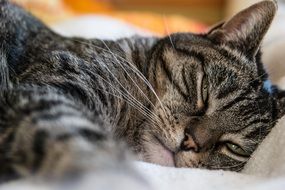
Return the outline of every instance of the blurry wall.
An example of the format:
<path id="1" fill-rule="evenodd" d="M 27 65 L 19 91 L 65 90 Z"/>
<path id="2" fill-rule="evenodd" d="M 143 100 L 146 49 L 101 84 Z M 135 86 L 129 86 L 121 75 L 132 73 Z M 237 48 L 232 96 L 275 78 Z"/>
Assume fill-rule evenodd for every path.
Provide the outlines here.
<path id="1" fill-rule="evenodd" d="M 123 10 L 151 11 L 156 12 L 162 14 L 178 14 L 202 21 L 209 24 L 212 24 L 218 21 L 222 18 L 224 14 L 225 0 L 111 0 L 115 6 Z"/>
<path id="2" fill-rule="evenodd" d="M 228 18 L 230 17 L 239 11 L 257 2 L 262 1 L 260 0 L 228 0 L 226 1 L 225 10 L 225 17 Z"/>
<path id="3" fill-rule="evenodd" d="M 137 12 L 147 12 L 156 13 L 162 15 L 181 15 L 199 21 L 201 21 L 207 24 L 212 24 L 222 19 L 224 15 L 224 11 L 225 5 L 226 0 L 11 0 L 25 5 L 26 8 L 30 7 L 34 8 L 36 5 L 40 11 L 48 9 L 49 12 L 55 12 L 54 16 L 62 14 L 57 8 L 65 6 L 71 7 L 72 10 L 76 10 L 78 12 L 84 12 L 95 13 L 102 12 L 106 13 L 110 10 L 126 11 Z"/>

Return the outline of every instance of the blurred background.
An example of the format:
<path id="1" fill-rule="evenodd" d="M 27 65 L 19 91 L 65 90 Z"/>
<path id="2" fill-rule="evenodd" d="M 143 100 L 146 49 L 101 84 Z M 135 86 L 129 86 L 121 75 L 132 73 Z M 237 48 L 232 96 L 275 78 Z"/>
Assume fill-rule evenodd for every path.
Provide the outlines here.
<path id="1" fill-rule="evenodd" d="M 212 25 L 222 20 L 225 20 L 242 9 L 261 0 L 10 0 L 24 7 L 50 26 L 57 33 L 67 36 L 78 36 L 86 38 L 117 39 L 123 37 L 128 37 L 135 34 L 144 35 L 167 35 L 174 32 L 204 32 Z M 285 65 L 283 61 L 285 57 L 284 51 L 285 47 L 285 0 L 277 0 L 279 8 L 275 18 L 262 44 L 263 57 L 263 61 L 273 83 L 285 89 Z"/>
<path id="2" fill-rule="evenodd" d="M 209 26 L 228 17 L 249 4 L 256 2 L 257 0 L 177 0 L 11 0 L 23 6 L 41 19 L 46 23 L 50 25 L 79 15 L 94 14 L 107 15 L 127 22 L 150 31 L 154 33 L 163 35 L 169 32 L 185 31 L 198 32 L 204 31 Z"/>

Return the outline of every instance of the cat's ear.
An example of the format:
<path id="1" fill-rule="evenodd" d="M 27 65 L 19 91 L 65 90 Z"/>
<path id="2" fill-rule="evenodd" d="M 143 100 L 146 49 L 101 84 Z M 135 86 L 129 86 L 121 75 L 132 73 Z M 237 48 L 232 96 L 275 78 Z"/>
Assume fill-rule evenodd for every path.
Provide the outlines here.
<path id="1" fill-rule="evenodd" d="M 277 10 L 277 5 L 276 1 L 267 0 L 253 5 L 246 9 L 245 9 L 237 14 L 229 20 L 216 26 L 208 32 L 208 37 L 217 43 L 222 44 L 227 44 L 234 48 L 237 48 L 248 56 L 253 57 L 255 56 L 259 48 L 260 44 L 270 25 L 272 21 Z"/>

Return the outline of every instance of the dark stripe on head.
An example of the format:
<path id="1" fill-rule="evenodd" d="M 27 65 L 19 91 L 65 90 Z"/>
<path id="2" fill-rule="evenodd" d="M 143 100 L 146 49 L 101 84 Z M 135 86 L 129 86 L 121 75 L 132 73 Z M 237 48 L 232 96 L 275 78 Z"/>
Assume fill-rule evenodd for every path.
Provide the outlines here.
<path id="1" fill-rule="evenodd" d="M 269 131 L 266 127 L 258 126 L 260 127 L 256 127 L 253 131 L 249 132 L 246 136 L 245 134 L 245 138 L 251 139 L 260 140 L 260 141 L 264 139 L 270 131 L 270 129 Z"/>
<path id="2" fill-rule="evenodd" d="M 191 95 L 190 94 L 190 90 L 189 92 L 190 88 L 190 85 L 188 84 L 186 74 L 185 67 L 183 67 L 182 70 L 182 76 L 183 86 L 184 84 L 186 91 L 187 89 L 187 94 Z"/>
<path id="3" fill-rule="evenodd" d="M 161 62 L 162 68 L 166 76 L 170 83 L 174 84 L 173 85 L 176 89 L 187 102 L 189 97 L 189 96 L 183 92 L 182 88 L 181 88 L 177 82 L 177 81 L 174 80 L 172 76 L 172 74 L 167 66 L 167 65 L 164 59 L 162 58 L 161 57 Z"/>
<path id="4" fill-rule="evenodd" d="M 221 108 L 220 107 L 219 111 L 223 111 L 228 109 L 234 106 L 243 101 L 252 101 L 252 99 L 247 97 L 239 96 L 238 97 L 231 101 Z"/>
<path id="5" fill-rule="evenodd" d="M 205 58 L 203 54 L 193 51 L 189 51 L 184 49 L 178 48 L 176 48 L 177 51 L 187 56 L 188 57 L 193 57 L 197 59 L 202 65 L 203 67 L 205 63 Z"/>
<path id="6" fill-rule="evenodd" d="M 257 118 L 251 121 L 247 124 L 248 127 L 252 126 L 256 124 L 266 124 L 270 122 L 270 119 L 265 119 Z"/>

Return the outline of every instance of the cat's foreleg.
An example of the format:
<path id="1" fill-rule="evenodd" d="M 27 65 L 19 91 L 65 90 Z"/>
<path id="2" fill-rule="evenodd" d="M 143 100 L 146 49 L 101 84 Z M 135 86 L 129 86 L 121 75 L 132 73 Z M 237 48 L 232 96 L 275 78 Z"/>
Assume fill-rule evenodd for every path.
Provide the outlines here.
<path id="1" fill-rule="evenodd" d="M 27 176 L 41 176 L 55 178 L 68 177 L 83 173 L 83 172 L 102 171 L 106 172 L 108 170 L 128 172 L 131 170 L 126 161 L 127 154 L 121 143 L 115 142 L 102 127 L 103 122 L 98 116 L 92 115 L 79 104 L 64 96 L 47 89 L 32 89 L 29 90 L 17 89 L 2 92 L 0 98 L 0 177 L 2 181 L 12 178 Z"/>

